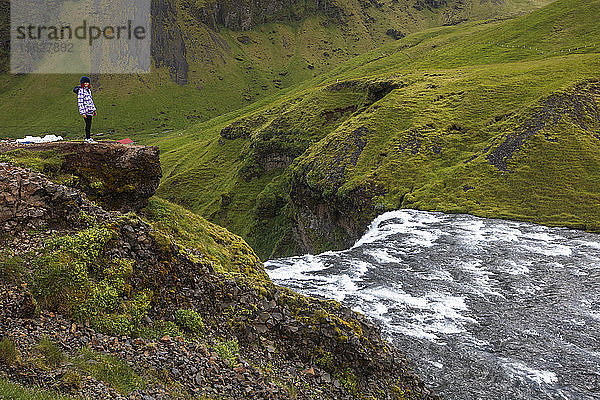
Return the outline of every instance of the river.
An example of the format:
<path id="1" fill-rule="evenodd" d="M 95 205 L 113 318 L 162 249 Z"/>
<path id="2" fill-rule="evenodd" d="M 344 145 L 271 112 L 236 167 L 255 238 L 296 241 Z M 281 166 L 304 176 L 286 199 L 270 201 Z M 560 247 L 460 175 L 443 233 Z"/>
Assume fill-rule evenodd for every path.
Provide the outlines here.
<path id="1" fill-rule="evenodd" d="M 502 220 L 480 218 L 468 215 L 399 210 L 380 215 L 352 248 L 342 251 L 272 260 L 264 263 L 273 282 L 308 295 L 335 299 L 379 322 L 386 337 L 405 353 L 426 384 L 445 399 L 600 399 L 600 236 L 580 231 Z"/>

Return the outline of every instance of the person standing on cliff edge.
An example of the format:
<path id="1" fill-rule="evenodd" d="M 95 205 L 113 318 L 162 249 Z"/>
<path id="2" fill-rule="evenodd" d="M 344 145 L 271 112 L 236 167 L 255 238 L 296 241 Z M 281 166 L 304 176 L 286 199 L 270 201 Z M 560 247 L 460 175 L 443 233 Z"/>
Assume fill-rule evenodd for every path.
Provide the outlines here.
<path id="1" fill-rule="evenodd" d="M 85 142 L 90 143 L 95 143 L 90 134 L 91 129 L 92 117 L 97 115 L 96 108 L 93 102 L 91 94 L 91 85 L 90 78 L 84 75 L 80 80 L 80 87 L 77 93 L 78 97 L 78 102 L 79 112 L 83 117 L 85 121 L 85 131 L 86 137 Z"/>

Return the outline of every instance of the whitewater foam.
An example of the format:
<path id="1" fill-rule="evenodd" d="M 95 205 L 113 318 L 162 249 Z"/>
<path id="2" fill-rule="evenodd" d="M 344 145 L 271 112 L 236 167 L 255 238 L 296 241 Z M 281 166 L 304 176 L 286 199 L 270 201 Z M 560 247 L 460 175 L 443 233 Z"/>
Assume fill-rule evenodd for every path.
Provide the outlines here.
<path id="1" fill-rule="evenodd" d="M 382 324 L 384 335 L 400 345 L 417 366 L 420 374 L 436 383 L 442 396 L 461 400 L 509 398 L 518 400 L 567 398 L 592 399 L 585 379 L 578 376 L 583 370 L 600 376 L 600 354 L 594 347 L 600 340 L 600 304 L 593 289 L 600 285 L 600 242 L 597 235 L 512 221 L 484 219 L 465 215 L 448 215 L 410 210 L 402 210 L 383 214 L 373 221 L 366 234 L 346 251 L 269 261 L 265 265 L 271 277 L 278 284 L 286 285 L 306 294 L 336 299 Z"/>
<path id="2" fill-rule="evenodd" d="M 501 358 L 503 366 L 508 373 L 517 378 L 530 380 L 538 385 L 556 383 L 558 380 L 556 373 L 550 371 L 534 369 L 519 361 L 516 361 L 505 358 Z"/>

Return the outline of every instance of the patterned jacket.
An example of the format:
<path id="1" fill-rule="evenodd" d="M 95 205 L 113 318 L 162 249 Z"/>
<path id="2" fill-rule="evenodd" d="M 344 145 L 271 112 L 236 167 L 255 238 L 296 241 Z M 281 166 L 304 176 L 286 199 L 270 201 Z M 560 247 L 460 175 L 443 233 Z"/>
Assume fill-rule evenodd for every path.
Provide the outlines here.
<path id="1" fill-rule="evenodd" d="M 78 89 L 78 102 L 79 112 L 81 115 L 88 114 L 93 114 L 96 109 L 91 96 L 91 92 L 89 88 L 82 88 L 84 87 Z"/>

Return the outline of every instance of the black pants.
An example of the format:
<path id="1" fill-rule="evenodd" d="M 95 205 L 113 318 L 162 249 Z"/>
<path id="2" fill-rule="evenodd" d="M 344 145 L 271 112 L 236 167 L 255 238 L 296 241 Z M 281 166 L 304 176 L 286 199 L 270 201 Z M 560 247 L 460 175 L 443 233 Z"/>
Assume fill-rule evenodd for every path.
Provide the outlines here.
<path id="1" fill-rule="evenodd" d="M 85 123 L 85 127 L 86 139 L 90 139 L 91 136 L 90 135 L 92 120 L 92 115 L 86 115 L 85 119 L 84 117 Z"/>

